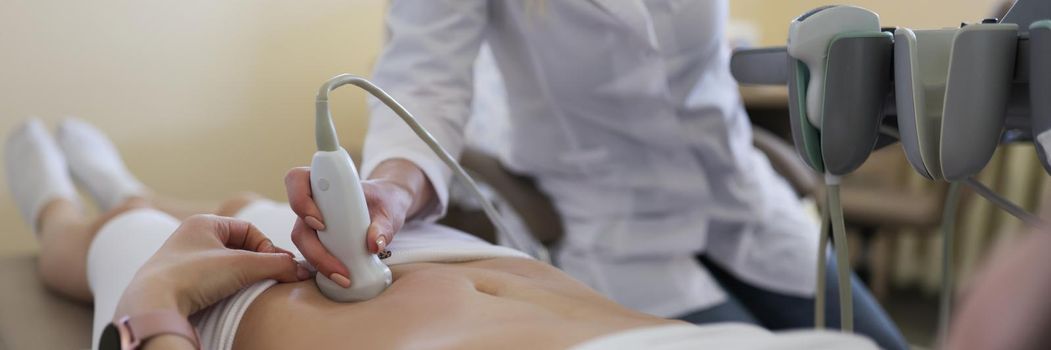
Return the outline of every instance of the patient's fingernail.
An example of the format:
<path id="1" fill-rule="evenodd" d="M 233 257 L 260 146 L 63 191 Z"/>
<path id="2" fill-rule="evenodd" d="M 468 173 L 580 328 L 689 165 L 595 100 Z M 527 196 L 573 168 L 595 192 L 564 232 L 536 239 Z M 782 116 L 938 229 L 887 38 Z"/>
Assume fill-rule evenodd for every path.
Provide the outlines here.
<path id="1" fill-rule="evenodd" d="M 321 221 L 314 217 L 310 216 L 306 216 L 304 219 L 305 223 L 309 226 L 315 230 L 324 230 L 325 226 Z"/>
<path id="2" fill-rule="evenodd" d="M 386 246 L 386 242 L 384 237 L 380 235 L 380 237 L 376 239 L 375 243 L 376 243 L 377 250 L 375 251 L 379 252 L 383 252 L 385 250 Z"/>
<path id="3" fill-rule="evenodd" d="M 347 277 L 337 273 L 332 273 L 329 277 L 329 279 L 336 283 L 344 288 L 349 288 L 350 286 L 351 281 Z"/>
<path id="4" fill-rule="evenodd" d="M 297 278 L 302 281 L 307 279 L 310 278 L 310 273 L 305 267 L 301 266 L 297 266 Z"/>

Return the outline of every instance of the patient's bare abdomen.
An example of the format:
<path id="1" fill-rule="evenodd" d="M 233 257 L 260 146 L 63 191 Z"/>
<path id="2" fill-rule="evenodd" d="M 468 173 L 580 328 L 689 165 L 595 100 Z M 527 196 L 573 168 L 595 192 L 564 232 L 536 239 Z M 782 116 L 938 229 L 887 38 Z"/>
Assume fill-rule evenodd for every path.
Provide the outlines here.
<path id="1" fill-rule="evenodd" d="M 598 336 L 626 329 L 672 322 L 630 311 L 606 299 L 551 267 L 527 259 L 492 259 L 458 264 L 419 263 L 392 266 L 394 281 L 390 288 L 374 299 L 357 303 L 334 303 L 325 298 L 311 281 L 277 285 L 256 299 L 240 323 L 235 343 L 238 349 L 359 347 L 364 348 L 488 348 L 513 349 L 564 348 Z"/>

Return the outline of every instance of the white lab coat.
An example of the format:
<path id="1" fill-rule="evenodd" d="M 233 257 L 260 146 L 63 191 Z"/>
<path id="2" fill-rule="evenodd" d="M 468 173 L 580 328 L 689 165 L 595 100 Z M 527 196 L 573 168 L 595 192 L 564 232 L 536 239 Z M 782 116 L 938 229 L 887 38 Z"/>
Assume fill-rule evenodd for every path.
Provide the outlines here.
<path id="1" fill-rule="evenodd" d="M 725 300 L 724 292 L 694 256 L 702 252 L 749 284 L 802 297 L 813 294 L 818 230 L 783 179 L 774 173 L 765 157 L 752 146 L 750 126 L 728 66 L 730 52 L 722 31 L 728 16 L 726 0 L 543 0 L 394 0 L 388 16 L 389 39 L 372 78 L 403 104 L 456 156 L 464 147 L 463 128 L 471 113 L 472 67 L 481 44 L 488 41 L 505 81 L 510 115 L 509 149 L 503 160 L 511 169 L 535 177 L 543 190 L 553 199 L 564 221 L 567 235 L 554 257 L 565 271 L 622 304 L 656 315 L 670 317 L 713 306 Z M 447 203 L 451 173 L 396 116 L 372 99 L 370 124 L 361 168 L 365 177 L 384 159 L 405 158 L 420 166 L 437 189 L 439 204 L 427 218 L 441 216 Z"/>

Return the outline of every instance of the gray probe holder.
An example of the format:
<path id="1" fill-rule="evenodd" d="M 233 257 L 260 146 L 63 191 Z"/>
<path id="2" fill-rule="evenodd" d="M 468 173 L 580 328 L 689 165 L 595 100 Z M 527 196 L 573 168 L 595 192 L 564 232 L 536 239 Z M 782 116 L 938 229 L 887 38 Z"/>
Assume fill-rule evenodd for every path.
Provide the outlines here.
<path id="1" fill-rule="evenodd" d="M 896 29 L 894 56 L 898 125 L 907 158 L 914 169 L 922 175 L 930 179 L 962 180 L 977 174 L 990 160 L 1000 139 L 1014 71 L 1017 36 L 1017 24 L 975 24 L 959 29 L 925 30 L 914 31 L 906 28 Z"/>
<path id="2" fill-rule="evenodd" d="M 883 117 L 883 105 L 890 91 L 891 63 L 893 40 L 891 33 L 879 32 L 844 33 L 831 41 L 827 57 L 822 124 L 820 131 L 812 125 L 806 117 L 805 93 L 809 76 L 805 64 L 793 58 L 789 57 L 789 101 L 790 121 L 796 148 L 806 163 L 817 171 L 837 175 L 844 175 L 855 170 L 864 163 L 875 147 L 879 134 L 879 125 Z"/>
<path id="3" fill-rule="evenodd" d="M 1032 63 L 1030 67 L 1030 89 L 1031 115 L 1030 119 L 1034 144 L 1037 151 L 1039 160 L 1047 172 L 1051 174 L 1051 162 L 1048 158 L 1049 154 L 1043 148 L 1050 145 L 1042 145 L 1038 138 L 1041 133 L 1051 129 L 1051 63 L 1047 63 L 1051 60 L 1051 20 L 1044 20 L 1033 23 L 1029 28 L 1029 43 L 1030 47 L 1029 58 Z"/>

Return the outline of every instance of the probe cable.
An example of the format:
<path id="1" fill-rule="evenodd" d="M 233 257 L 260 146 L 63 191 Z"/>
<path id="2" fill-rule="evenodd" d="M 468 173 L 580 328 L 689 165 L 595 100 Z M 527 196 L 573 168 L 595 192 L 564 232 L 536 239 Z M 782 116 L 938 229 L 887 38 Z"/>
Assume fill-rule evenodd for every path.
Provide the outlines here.
<path id="1" fill-rule="evenodd" d="M 319 90 L 316 103 L 324 108 L 318 108 L 317 111 L 328 111 L 327 105 L 329 92 L 340 86 L 349 84 L 361 88 L 382 102 L 406 123 L 411 129 L 453 172 L 468 188 L 473 196 L 479 201 L 485 214 L 496 228 L 498 233 L 504 236 L 514 248 L 525 251 L 531 256 L 547 263 L 551 262 L 549 253 L 544 247 L 527 237 L 520 237 L 520 232 L 509 230 L 500 217 L 499 213 L 488 199 L 482 193 L 475 181 L 447 150 L 443 148 L 429 131 L 423 127 L 411 113 L 386 92 L 371 82 L 363 78 L 349 74 L 342 74 L 333 78 Z M 338 143 L 334 135 L 334 129 L 326 125 L 319 125 L 317 139 L 319 149 L 335 149 Z M 331 123 L 331 115 L 317 115 L 317 123 Z"/>
<path id="2" fill-rule="evenodd" d="M 840 196 L 840 177 L 826 173 L 825 178 L 827 189 L 827 204 L 829 216 L 831 223 L 833 244 L 837 262 L 837 283 L 840 308 L 840 320 L 841 330 L 848 333 L 853 333 L 853 305 L 851 283 L 851 265 L 843 211 Z M 828 230 L 823 229 L 821 243 L 827 246 L 827 235 L 823 233 Z M 823 260 L 825 252 L 819 250 L 819 261 Z M 821 280 L 826 277 L 820 274 L 817 279 Z M 819 272 L 823 272 L 825 268 L 819 266 Z M 822 301 L 821 309 L 825 308 Z M 822 311 L 822 322 L 824 322 Z"/>

